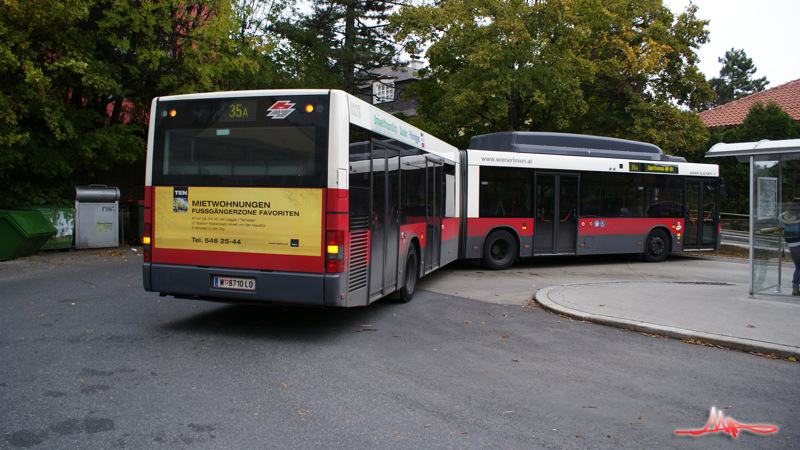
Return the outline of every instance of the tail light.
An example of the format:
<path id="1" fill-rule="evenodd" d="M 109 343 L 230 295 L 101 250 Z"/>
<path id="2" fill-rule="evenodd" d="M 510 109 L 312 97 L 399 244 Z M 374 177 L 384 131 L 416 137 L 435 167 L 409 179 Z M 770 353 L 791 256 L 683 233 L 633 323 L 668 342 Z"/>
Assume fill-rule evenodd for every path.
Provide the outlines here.
<path id="1" fill-rule="evenodd" d="M 331 230 L 326 232 L 325 246 L 326 256 L 326 273 L 340 273 L 344 271 L 344 230 Z"/>
<path id="2" fill-rule="evenodd" d="M 152 223 L 144 223 L 144 230 L 142 242 L 143 244 L 143 256 L 144 262 L 152 262 Z"/>

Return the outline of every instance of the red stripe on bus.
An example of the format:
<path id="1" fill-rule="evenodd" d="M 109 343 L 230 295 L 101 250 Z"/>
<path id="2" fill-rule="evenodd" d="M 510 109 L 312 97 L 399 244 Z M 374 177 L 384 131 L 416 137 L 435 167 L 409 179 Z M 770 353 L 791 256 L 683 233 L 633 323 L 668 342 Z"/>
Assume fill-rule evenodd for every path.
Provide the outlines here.
<path id="1" fill-rule="evenodd" d="M 533 218 L 467 218 L 467 235 L 471 237 L 485 236 L 491 230 L 500 227 L 509 227 L 515 229 L 520 236 L 533 236 Z"/>
<path id="2" fill-rule="evenodd" d="M 673 218 L 669 219 L 661 218 L 582 218 L 578 220 L 579 235 L 605 235 L 646 234 L 653 228 L 659 226 L 663 226 L 670 230 L 672 234 L 682 233 L 685 228 L 685 221 L 681 218 Z"/>
<path id="3" fill-rule="evenodd" d="M 401 241 L 404 245 L 409 242 L 414 236 L 418 237 L 420 241 L 420 245 L 421 249 L 425 248 L 426 242 L 425 234 L 426 228 L 426 224 L 423 220 L 423 222 L 407 224 L 400 226 L 401 237 Z M 402 238 L 403 234 L 401 233 L 405 233 L 405 239 Z"/>
<path id="4" fill-rule="evenodd" d="M 315 257 L 304 256 L 249 253 L 191 250 L 167 249 L 154 248 L 152 262 L 157 263 L 230 268 L 241 269 L 269 270 L 310 273 L 324 273 L 324 256 Z"/>
<path id="5" fill-rule="evenodd" d="M 145 186 L 144 189 L 144 207 L 148 209 L 152 207 L 152 194 L 153 188 L 150 186 Z"/>
<path id="6" fill-rule="evenodd" d="M 460 222 L 458 218 L 447 218 L 443 220 L 442 239 L 443 241 L 458 238 L 459 232 L 459 222 Z"/>
<path id="7" fill-rule="evenodd" d="M 327 198 L 326 201 L 326 210 L 329 212 L 349 212 L 349 205 L 348 190 L 342 189 L 326 189 Z"/>

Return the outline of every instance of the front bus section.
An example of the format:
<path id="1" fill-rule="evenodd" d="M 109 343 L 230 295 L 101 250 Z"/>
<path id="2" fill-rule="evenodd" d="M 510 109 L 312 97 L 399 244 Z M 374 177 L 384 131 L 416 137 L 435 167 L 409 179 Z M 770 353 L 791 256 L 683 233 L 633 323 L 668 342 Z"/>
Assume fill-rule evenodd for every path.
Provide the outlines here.
<path id="1" fill-rule="evenodd" d="M 481 260 L 489 269 L 507 269 L 519 258 L 560 255 L 638 254 L 650 262 L 663 261 L 669 253 L 679 253 L 690 250 L 713 250 L 719 247 L 719 170 L 717 165 L 687 163 L 684 158 L 667 155 L 658 147 L 647 143 L 595 136 L 536 132 L 501 132 L 472 137 L 469 149 L 464 152 L 462 165 L 466 190 L 466 225 L 462 257 Z"/>
<path id="2" fill-rule="evenodd" d="M 220 301 L 281 303 L 318 306 L 335 305 L 342 291 L 343 243 L 348 222 L 329 218 L 338 206 L 336 189 L 328 189 L 328 154 L 332 112 L 329 91 L 253 91 L 178 96 L 155 99 L 152 106 L 145 197 L 145 260 L 143 268 L 143 282 L 146 290 L 177 297 Z"/>

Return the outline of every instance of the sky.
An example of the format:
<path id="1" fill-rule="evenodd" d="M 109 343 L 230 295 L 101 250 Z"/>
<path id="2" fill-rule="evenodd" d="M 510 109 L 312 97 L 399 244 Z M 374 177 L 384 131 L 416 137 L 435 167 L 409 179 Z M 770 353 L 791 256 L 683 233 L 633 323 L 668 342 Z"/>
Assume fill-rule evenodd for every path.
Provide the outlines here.
<path id="1" fill-rule="evenodd" d="M 717 61 L 731 48 L 743 49 L 748 57 L 752 59 L 757 71 L 753 77 L 767 76 L 769 89 L 793 80 L 800 79 L 800 0 L 692 0 L 698 7 L 697 17 L 708 21 L 709 41 L 698 49 L 699 61 L 698 68 L 705 74 L 707 79 L 718 77 L 722 64 Z M 664 0 L 665 4 L 675 13 L 681 13 L 691 0 Z"/>

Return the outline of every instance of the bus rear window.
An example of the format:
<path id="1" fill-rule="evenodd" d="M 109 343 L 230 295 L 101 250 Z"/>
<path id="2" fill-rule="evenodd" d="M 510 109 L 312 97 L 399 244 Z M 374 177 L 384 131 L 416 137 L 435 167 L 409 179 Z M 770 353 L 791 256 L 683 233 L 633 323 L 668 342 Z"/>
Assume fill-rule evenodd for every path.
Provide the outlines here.
<path id="1" fill-rule="evenodd" d="M 258 97 L 243 99 L 213 99 L 159 102 L 157 110 L 158 117 L 153 145 L 153 185 L 217 186 L 314 187 L 325 187 L 328 132 L 327 97 L 314 96 L 289 99 Z M 285 107 L 276 114 L 275 103 Z"/>

